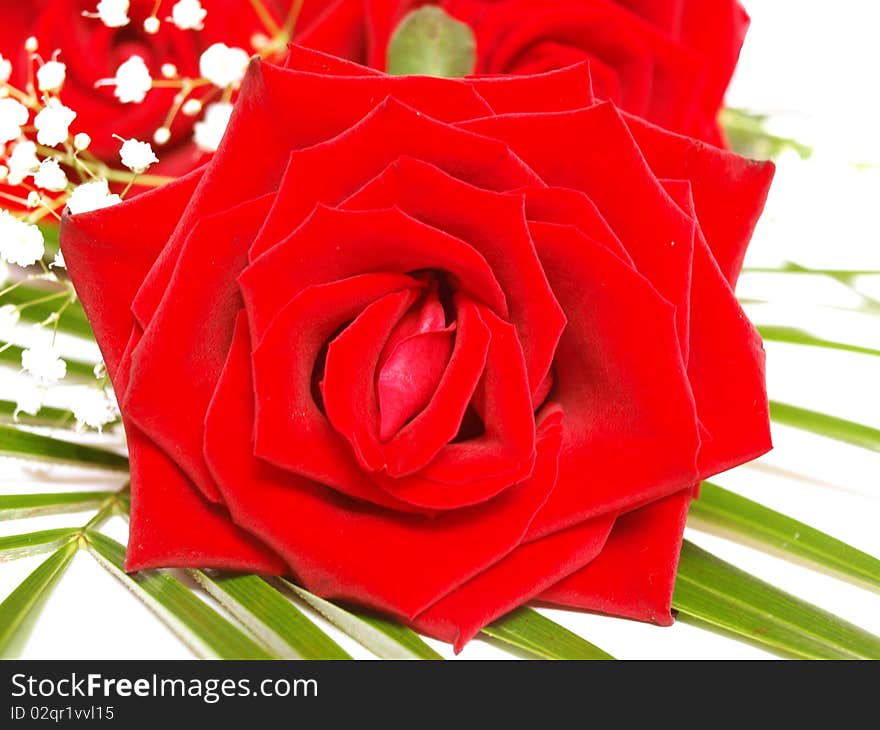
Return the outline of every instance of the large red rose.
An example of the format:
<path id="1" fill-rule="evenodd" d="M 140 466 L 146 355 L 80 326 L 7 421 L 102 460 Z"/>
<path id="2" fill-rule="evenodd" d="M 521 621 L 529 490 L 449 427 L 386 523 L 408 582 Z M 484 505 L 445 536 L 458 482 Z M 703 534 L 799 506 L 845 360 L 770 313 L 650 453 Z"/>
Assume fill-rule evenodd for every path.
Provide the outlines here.
<path id="1" fill-rule="evenodd" d="M 154 88 L 141 103 L 120 103 L 114 96 L 112 87 L 94 87 L 98 80 L 112 78 L 121 64 L 136 54 L 144 60 L 153 78 L 161 80 L 161 65 L 168 63 L 175 65 L 181 76 L 199 77 L 199 57 L 210 45 L 220 42 L 254 52 L 253 35 L 268 32 L 247 0 L 201 0 L 207 14 L 202 31 L 179 30 L 170 22 L 162 22 L 158 34 L 146 34 L 142 23 L 156 8 L 156 0 L 131 0 L 128 25 L 110 29 L 96 18 L 83 16 L 83 11 L 94 14 L 99 0 L 29 0 L 4 4 L 0 26 L 0 54 L 12 61 L 14 74 L 11 81 L 23 90 L 28 82 L 28 63 L 24 40 L 32 36 L 38 40 L 45 61 L 57 50 L 68 69 L 61 99 L 78 114 L 74 130 L 87 132 L 92 137 L 91 153 L 118 168 L 119 143 L 112 135 L 151 141 L 156 130 L 164 125 L 176 92 L 174 88 Z M 308 0 L 303 3 L 297 26 L 298 41 L 332 53 L 355 56 L 361 53 L 360 29 L 362 24 L 360 0 L 335 0 L 330 3 Z M 193 118 L 178 114 L 172 127 L 172 140 L 158 151 L 162 163 L 150 169 L 152 173 L 180 175 L 203 163 L 207 156 L 192 143 Z M 295 0 L 262 0 L 268 10 L 281 25 Z M 173 1 L 165 0 L 159 7 L 158 16 L 163 19 L 171 14 Z M 195 98 L 208 96 L 200 91 Z"/>
<path id="2" fill-rule="evenodd" d="M 367 0 L 371 44 L 369 62 L 378 68 L 385 69 L 388 39 L 399 21 L 411 10 L 424 4 L 437 4 L 473 28 L 477 37 L 478 74 L 530 74 L 563 67 L 588 59 L 597 97 L 611 100 L 624 109 L 671 130 L 719 144 L 722 139 L 717 122 L 718 113 L 737 62 L 749 20 L 738 0 L 438 0 Z"/>
<path id="3" fill-rule="evenodd" d="M 131 455 L 132 515 L 127 567 L 196 566 L 291 574 L 317 594 L 381 609 L 459 647 L 488 622 L 533 598 L 665 624 L 671 622 L 671 593 L 687 506 L 698 480 L 759 455 L 770 447 L 761 343 L 731 289 L 773 173 L 771 167 L 662 130 L 591 98 L 586 64 L 539 76 L 468 80 L 389 76 L 294 46 L 286 68 L 253 62 L 225 140 L 208 167 L 116 207 L 64 219 L 61 249 L 93 325 L 122 406 Z"/>

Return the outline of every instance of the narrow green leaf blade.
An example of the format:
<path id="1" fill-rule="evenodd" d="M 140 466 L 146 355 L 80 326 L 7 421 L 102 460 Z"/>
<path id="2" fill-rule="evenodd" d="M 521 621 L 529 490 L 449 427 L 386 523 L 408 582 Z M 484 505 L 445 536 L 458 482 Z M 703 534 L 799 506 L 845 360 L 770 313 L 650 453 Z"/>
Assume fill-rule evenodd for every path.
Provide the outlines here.
<path id="1" fill-rule="evenodd" d="M 60 547 L 79 533 L 78 528 L 59 528 L 35 532 L 8 536 L 0 536 L 0 562 L 43 553 Z"/>
<path id="2" fill-rule="evenodd" d="M 42 606 L 52 587 L 68 565 L 77 550 L 76 542 L 71 541 L 56 551 L 39 566 L 0 603 L 0 658 L 6 659 L 16 656 L 20 650 Z"/>
<path id="3" fill-rule="evenodd" d="M 51 514 L 58 514 L 83 511 L 100 506 L 102 502 L 114 496 L 115 492 L 105 491 L 89 492 L 20 494 L 0 495 L 0 521 L 11 519 L 21 519 Z"/>
<path id="4" fill-rule="evenodd" d="M 49 295 L 63 290 L 37 287 L 24 284 L 3 295 L 2 304 L 27 305 L 21 312 L 21 319 L 26 322 L 42 322 L 59 309 L 65 299 L 61 298 L 56 300 L 34 304 L 30 304 Z M 58 323 L 58 330 L 66 333 L 94 339 L 93 333 L 84 311 L 78 301 L 74 302 L 67 307 Z"/>
<path id="5" fill-rule="evenodd" d="M 460 78 L 473 73 L 476 63 L 476 43 L 474 33 L 468 25 L 453 18 L 441 8 L 430 4 L 409 12 L 398 25 L 389 42 L 387 64 L 388 73 L 392 75 L 404 75 L 413 74 L 452 78 Z"/>
<path id="6" fill-rule="evenodd" d="M 798 328 L 779 326 L 758 326 L 759 333 L 765 340 L 791 344 L 809 346 L 880 357 L 880 350 L 833 341 L 818 337 Z"/>
<path id="7" fill-rule="evenodd" d="M 90 446 L 53 438 L 5 425 L 0 425 L 0 454 L 24 458 L 34 458 L 44 461 L 87 466 L 118 471 L 128 471 L 128 461 L 126 457 L 116 453 Z"/>
<path id="8" fill-rule="evenodd" d="M 36 416 L 23 413 L 16 415 L 17 403 L 0 399 L 0 421 L 28 426 L 61 427 L 75 423 L 73 415 L 70 411 L 46 406 L 42 407 Z"/>
<path id="9" fill-rule="evenodd" d="M 773 421 L 786 425 L 880 453 L 880 430 L 868 426 L 807 409 L 775 401 L 770 401 L 770 414 Z"/>
<path id="10" fill-rule="evenodd" d="M 484 634 L 531 653 L 543 659 L 568 660 L 609 660 L 614 658 L 596 646 L 537 612 L 528 608 L 521 608 L 482 629 Z"/>
<path id="11" fill-rule="evenodd" d="M 182 583 L 170 574 L 159 571 L 148 570 L 129 575 L 124 570 L 124 546 L 97 532 L 87 532 L 87 538 L 90 551 L 102 565 L 143 601 L 186 643 L 198 654 L 204 656 L 214 656 L 221 659 L 268 659 L 275 658 L 250 637 L 199 598 Z"/>
<path id="12" fill-rule="evenodd" d="M 829 613 L 748 574 L 690 543 L 684 541 L 673 600 L 673 607 L 681 613 L 727 633 L 731 633 L 776 652 L 802 659 L 880 659 L 880 638 Z"/>
<path id="13" fill-rule="evenodd" d="M 880 560 L 805 524 L 709 482 L 704 482 L 701 487 L 700 498 L 691 504 L 688 524 L 704 531 L 720 533 L 738 540 L 753 543 L 787 557 L 797 557 L 822 568 L 880 589 Z"/>
<path id="14" fill-rule="evenodd" d="M 319 628 L 291 602 L 257 575 L 216 575 L 198 571 L 191 571 L 191 575 L 203 588 L 265 644 L 281 657 L 326 660 L 346 660 L 352 657 Z"/>
<path id="15" fill-rule="evenodd" d="M 355 609 L 344 609 L 317 596 L 286 580 L 282 580 L 283 585 L 288 588 L 335 626 L 379 657 L 385 659 L 406 659 L 443 660 L 442 656 L 435 651 L 414 632 L 398 622 Z"/>

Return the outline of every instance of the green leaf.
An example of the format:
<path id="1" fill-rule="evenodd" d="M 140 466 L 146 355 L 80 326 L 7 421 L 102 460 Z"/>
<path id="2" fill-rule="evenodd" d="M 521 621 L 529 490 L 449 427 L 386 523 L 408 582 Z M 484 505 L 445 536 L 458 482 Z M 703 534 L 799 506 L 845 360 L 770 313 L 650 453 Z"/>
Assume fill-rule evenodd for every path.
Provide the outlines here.
<path id="1" fill-rule="evenodd" d="M 0 536 L 0 562 L 40 554 L 60 547 L 81 532 L 76 528 L 59 528 L 23 534 L 7 536 Z"/>
<path id="2" fill-rule="evenodd" d="M 391 37 L 388 48 L 387 68 L 390 75 L 423 75 L 452 78 L 460 78 L 473 73 L 476 63 L 476 43 L 474 33 L 468 25 L 453 18 L 438 6 L 426 5 L 411 12 L 403 18 Z"/>
<path id="3" fill-rule="evenodd" d="M 342 648 L 311 621 L 294 605 L 260 577 L 255 575 L 232 575 L 210 574 L 199 571 L 191 571 L 192 577 L 227 610 L 279 656 L 287 658 L 330 660 L 346 660 L 351 658 Z"/>
<path id="4" fill-rule="evenodd" d="M 27 518 L 51 514 L 78 512 L 98 507 L 109 498 L 114 497 L 116 493 L 111 491 L 96 491 L 91 492 L 45 493 L 0 495 L 0 520 L 17 519 Z"/>
<path id="5" fill-rule="evenodd" d="M 730 633 L 779 653 L 801 659 L 880 659 L 880 639 L 870 633 L 746 573 L 686 541 L 683 546 L 672 606 L 686 616 L 726 633 Z"/>
<path id="6" fill-rule="evenodd" d="M 805 524 L 709 482 L 703 482 L 700 491 L 700 498 L 690 505 L 689 525 L 708 532 L 719 533 L 747 543 L 754 543 L 786 557 L 794 556 L 811 564 L 880 589 L 880 560 Z"/>
<path id="7" fill-rule="evenodd" d="M 43 406 L 35 417 L 22 412 L 16 415 L 17 404 L 11 401 L 0 400 L 0 421 L 27 426 L 37 426 L 59 428 L 75 424 L 75 419 L 71 411 Z"/>
<path id="8" fill-rule="evenodd" d="M 379 657 L 385 659 L 408 659 L 443 660 L 442 656 L 425 643 L 415 632 L 395 621 L 357 609 L 344 609 L 319 597 L 292 583 L 282 579 L 282 584 L 293 592 L 335 626 Z"/>
<path id="9" fill-rule="evenodd" d="M 178 636 L 199 655 L 227 659 L 268 659 L 275 658 L 241 630 L 200 599 L 182 583 L 170 574 L 162 571 L 147 570 L 129 575 L 124 570 L 125 549 L 118 543 L 100 533 L 91 531 L 86 533 L 88 548 L 95 558 L 160 617 L 169 627 Z"/>
<path id="10" fill-rule="evenodd" d="M 614 658 L 599 648 L 539 613 L 529 608 L 520 608 L 483 629 L 484 634 L 531 653 L 543 659 L 576 660 L 609 660 Z"/>
<path id="11" fill-rule="evenodd" d="M 72 377 L 82 380 L 88 380 L 94 382 L 96 379 L 94 373 L 94 364 L 70 359 L 63 357 L 67 365 L 67 377 Z M 0 363 L 6 364 L 17 369 L 21 369 L 21 355 L 24 348 L 15 345 L 11 345 L 4 350 L 0 355 Z"/>
<path id="12" fill-rule="evenodd" d="M 90 446 L 52 438 L 9 426 L 0 425 L 0 454 L 23 458 L 33 458 L 42 461 L 87 466 L 118 471 L 128 471 L 128 461 L 126 457 L 116 453 Z"/>
<path id="13" fill-rule="evenodd" d="M 765 129 L 768 116 L 733 108 L 726 108 L 721 111 L 720 120 L 728 136 L 732 148 L 739 153 L 749 157 L 767 159 L 778 157 L 783 151 L 790 149 L 794 151 L 805 161 L 813 154 L 813 149 L 793 139 L 772 134 Z"/>
<path id="14" fill-rule="evenodd" d="M 21 310 L 21 317 L 23 321 L 36 323 L 44 321 L 52 314 L 57 311 L 64 302 L 63 298 L 31 305 L 30 303 L 42 299 L 54 293 L 63 293 L 62 289 L 41 288 L 24 284 L 3 295 L 1 304 L 30 305 Z M 58 322 L 58 330 L 70 334 L 77 335 L 94 339 L 93 333 L 84 311 L 78 302 L 73 302 L 66 309 Z"/>
<path id="15" fill-rule="evenodd" d="M 16 656 L 20 651 L 50 590 L 70 562 L 77 549 L 77 542 L 71 541 L 61 547 L 40 565 L 0 603 L 0 658 L 10 658 Z"/>
<path id="16" fill-rule="evenodd" d="M 880 453 L 880 430 L 861 424 L 846 420 L 822 413 L 775 401 L 770 401 L 770 413 L 772 420 L 779 423 Z"/>
<path id="17" fill-rule="evenodd" d="M 817 337 L 800 329 L 781 326 L 759 326 L 758 330 L 762 337 L 766 340 L 792 344 L 817 347 L 880 357 L 880 350 L 842 343 Z"/>

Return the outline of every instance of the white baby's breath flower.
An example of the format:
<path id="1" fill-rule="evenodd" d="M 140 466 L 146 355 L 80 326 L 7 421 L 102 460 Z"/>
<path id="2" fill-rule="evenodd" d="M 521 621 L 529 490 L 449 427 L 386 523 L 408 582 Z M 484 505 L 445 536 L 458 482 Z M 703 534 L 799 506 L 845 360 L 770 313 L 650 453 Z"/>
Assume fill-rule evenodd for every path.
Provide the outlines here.
<path id="1" fill-rule="evenodd" d="M 194 99 L 189 99 L 181 106 L 181 111 L 184 115 L 192 117 L 201 113 L 203 106 L 201 101 L 193 98 Z"/>
<path id="2" fill-rule="evenodd" d="M 10 304 L 0 306 L 0 340 L 7 341 L 11 339 L 13 331 L 20 318 L 20 312 L 17 306 Z"/>
<path id="3" fill-rule="evenodd" d="M 75 135 L 73 140 L 74 144 L 74 148 L 79 152 L 85 151 L 90 146 L 91 142 L 91 137 L 86 133 L 82 132 Z"/>
<path id="4" fill-rule="evenodd" d="M 92 13 L 84 12 L 85 17 L 97 17 L 106 27 L 113 28 L 123 27 L 129 23 L 128 11 L 130 6 L 129 0 L 100 0 L 97 5 L 97 13 Z"/>
<path id="5" fill-rule="evenodd" d="M 69 137 L 69 127 L 76 117 L 76 113 L 56 99 L 51 98 L 46 101 L 46 106 L 35 117 L 34 124 L 37 130 L 37 140 L 39 144 L 52 147 L 64 142 Z"/>
<path id="6" fill-rule="evenodd" d="M 76 187 L 67 202 L 67 208 L 70 213 L 75 215 L 105 208 L 123 202 L 119 195 L 110 193 L 108 182 L 102 178 Z"/>
<path id="7" fill-rule="evenodd" d="M 0 82 L 4 83 L 10 80 L 12 70 L 12 65 L 9 60 L 4 58 L 2 54 L 0 54 Z"/>
<path id="8" fill-rule="evenodd" d="M 136 139 L 123 140 L 123 142 L 120 153 L 122 164 L 136 174 L 142 173 L 152 165 L 159 161 L 149 143 L 136 140 Z"/>
<path id="9" fill-rule="evenodd" d="M 115 86 L 114 94 L 121 103 L 142 103 L 152 85 L 152 78 L 143 59 L 137 55 L 132 55 L 129 59 L 120 65 L 117 69 L 115 77 L 111 79 L 104 79 L 97 82 L 97 86 L 111 85 Z"/>
<path id="10" fill-rule="evenodd" d="M 241 48 L 227 46 L 222 43 L 215 43 L 202 53 L 199 63 L 200 73 L 213 84 L 221 88 L 237 85 L 244 77 L 249 61 L 249 54 Z"/>
<path id="11" fill-rule="evenodd" d="M 199 0 L 180 0 L 173 6 L 171 20 L 175 26 L 182 30 L 202 30 L 207 11 L 203 8 Z"/>
<path id="12" fill-rule="evenodd" d="M 66 76 L 66 64 L 56 61 L 49 61 L 41 66 L 36 73 L 38 88 L 41 92 L 56 92 L 60 91 L 64 83 Z"/>
<path id="13" fill-rule="evenodd" d="M 7 142 L 17 139 L 21 134 L 21 127 L 27 123 L 29 116 L 29 112 L 27 108 L 16 100 L 8 98 L 2 98 L 0 101 L 0 144 L 4 144 Z"/>
<path id="14" fill-rule="evenodd" d="M 153 141 L 158 145 L 163 145 L 167 144 L 171 137 L 171 130 L 167 127 L 161 127 L 156 129 L 153 135 Z"/>
<path id="15" fill-rule="evenodd" d="M 16 186 L 21 184 L 27 176 L 36 171 L 40 167 L 40 162 L 36 155 L 36 146 L 34 142 L 26 140 L 21 140 L 13 148 L 11 153 L 7 160 L 8 174 L 8 180 L 9 184 Z"/>
<path id="16" fill-rule="evenodd" d="M 32 416 L 36 416 L 42 407 L 46 394 L 46 388 L 36 383 L 30 378 L 21 377 L 18 381 L 16 391 L 16 407 L 12 417 L 17 420 L 19 414 L 24 413 Z"/>
<path id="17" fill-rule="evenodd" d="M 194 126 L 194 140 L 199 149 L 208 152 L 213 152 L 217 150 L 227 127 L 233 110 L 232 104 L 221 102 L 217 102 L 206 107 L 203 120 L 198 122 Z"/>
<path id="18" fill-rule="evenodd" d="M 30 54 L 35 53 L 39 48 L 39 42 L 35 36 L 29 36 L 25 41 L 24 46 L 26 51 Z"/>
<path id="19" fill-rule="evenodd" d="M 23 370 L 31 375 L 42 384 L 52 384 L 56 383 L 65 377 L 67 370 L 67 364 L 60 356 L 54 345 L 41 343 L 24 350 L 21 357 Z"/>
<path id="20" fill-rule="evenodd" d="M 38 227 L 20 220 L 4 210 L 0 210 L 0 257 L 9 263 L 24 267 L 32 265 L 42 258 L 44 251 L 44 242 L 43 235 Z"/>
<path id="21" fill-rule="evenodd" d="M 71 409 L 77 421 L 77 427 L 81 429 L 86 426 L 101 431 L 103 426 L 115 420 L 118 415 L 117 407 L 110 393 L 106 391 L 86 386 L 79 386 L 72 390 Z"/>
<path id="22" fill-rule="evenodd" d="M 52 263 L 50 264 L 50 268 L 66 268 L 66 263 L 63 256 L 63 253 L 59 250 L 55 255 Z"/>
<path id="23" fill-rule="evenodd" d="M 42 161 L 38 170 L 34 175 L 34 182 L 36 186 L 54 192 L 59 192 L 66 189 L 68 182 L 67 176 L 55 159 L 47 158 Z"/>
<path id="24" fill-rule="evenodd" d="M 167 79 L 172 79 L 176 77 L 178 73 L 177 67 L 172 63 L 165 63 L 160 67 L 160 71 L 163 77 Z"/>
<path id="25" fill-rule="evenodd" d="M 143 24 L 143 28 L 146 33 L 151 35 L 155 35 L 159 31 L 160 27 L 160 22 L 158 18 L 154 16 L 150 16 L 144 20 Z"/>

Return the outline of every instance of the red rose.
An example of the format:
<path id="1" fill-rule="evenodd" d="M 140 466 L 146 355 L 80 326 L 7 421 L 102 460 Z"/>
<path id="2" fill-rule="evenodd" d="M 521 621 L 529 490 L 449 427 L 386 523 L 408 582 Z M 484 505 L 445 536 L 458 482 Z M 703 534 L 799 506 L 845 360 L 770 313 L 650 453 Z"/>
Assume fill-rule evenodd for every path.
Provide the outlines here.
<path id="1" fill-rule="evenodd" d="M 142 25 L 155 9 L 156 0 L 131 0 L 128 25 L 110 29 L 95 17 L 83 17 L 83 11 L 94 14 L 99 0 L 28 0 L 4 5 L 0 27 L 0 54 L 13 62 L 13 83 L 23 89 L 28 82 L 28 58 L 24 46 L 27 37 L 36 37 L 45 61 L 57 50 L 68 69 L 62 93 L 63 102 L 77 113 L 74 130 L 87 132 L 93 140 L 89 151 L 114 166 L 119 167 L 119 143 L 112 135 L 151 141 L 156 130 L 165 125 L 177 88 L 153 88 L 141 103 L 122 103 L 114 97 L 113 86 L 95 87 L 95 82 L 114 77 L 119 66 L 133 55 L 142 57 L 153 79 L 162 80 L 161 65 L 172 63 L 181 76 L 198 78 L 200 54 L 218 41 L 254 53 L 253 35 L 269 33 L 247 0 L 201 0 L 207 14 L 202 31 L 178 30 L 171 22 L 163 21 L 157 34 L 148 34 Z M 336 0 L 330 3 L 306 0 L 297 23 L 297 37 L 303 42 L 328 52 L 357 56 L 361 43 L 354 28 L 360 28 L 359 0 Z M 206 156 L 192 142 L 194 118 L 179 113 L 175 118 L 170 142 L 158 149 L 162 164 L 151 167 L 151 173 L 179 175 L 205 162 Z M 279 25 L 283 22 L 294 0 L 262 0 Z M 220 100 L 219 90 L 197 90 L 190 98 L 205 99 L 205 103 Z M 164 0 L 157 15 L 162 20 L 171 15 L 173 2 Z M 359 6 L 356 15 L 346 9 Z"/>
<path id="2" fill-rule="evenodd" d="M 387 76 L 294 46 L 286 69 L 253 62 L 224 143 L 208 167 L 116 207 L 64 219 L 61 249 L 94 328 L 122 406 L 131 455 L 132 515 L 127 567 L 194 566 L 294 574 L 310 591 L 383 610 L 459 647 L 484 625 L 533 597 L 666 624 L 686 508 L 699 479 L 757 456 L 770 447 L 761 343 L 730 289 L 772 176 L 771 163 L 756 163 L 628 117 L 590 97 L 586 65 L 534 77 L 464 80 Z"/>
<path id="3" fill-rule="evenodd" d="M 477 38 L 478 74 L 530 74 L 563 67 L 588 59 L 596 95 L 666 128 L 720 145 L 722 139 L 716 119 L 740 53 L 749 18 L 737 0 L 441 0 L 438 4 L 455 17 L 473 27 Z M 367 0 L 372 40 L 369 62 L 378 68 L 385 69 L 388 39 L 399 21 L 413 8 L 426 4 L 425 0 Z"/>

